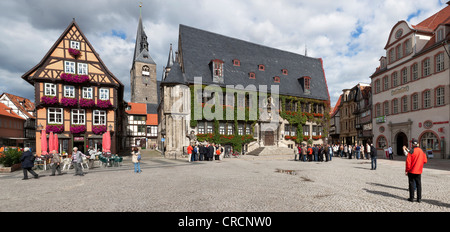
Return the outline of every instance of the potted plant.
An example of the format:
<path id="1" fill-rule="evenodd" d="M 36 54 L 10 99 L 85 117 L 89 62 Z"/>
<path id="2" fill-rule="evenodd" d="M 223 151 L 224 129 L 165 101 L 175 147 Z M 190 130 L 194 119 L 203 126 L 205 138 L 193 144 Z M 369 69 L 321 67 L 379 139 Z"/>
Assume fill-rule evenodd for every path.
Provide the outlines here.
<path id="1" fill-rule="evenodd" d="M 86 126 L 82 125 L 72 125 L 70 128 L 70 132 L 73 134 L 80 134 L 85 132 L 86 130 Z"/>
<path id="2" fill-rule="evenodd" d="M 105 133 L 107 131 L 107 127 L 104 125 L 94 125 L 92 128 L 93 133 L 97 135 L 99 135 Z"/>
<path id="3" fill-rule="evenodd" d="M 78 105 L 78 100 L 74 98 L 69 98 L 63 97 L 61 100 L 61 104 L 64 106 L 69 107 L 73 107 Z"/>
<path id="4" fill-rule="evenodd" d="M 105 109 L 108 108 L 110 108 L 112 105 L 110 101 L 111 100 L 102 100 L 98 99 L 97 102 L 97 107 Z"/>
<path id="5" fill-rule="evenodd" d="M 79 83 L 77 84 L 85 83 L 89 81 L 89 76 L 87 75 L 79 75 L 67 73 L 62 73 L 60 76 L 61 79 L 66 82 L 73 83 Z"/>
<path id="6" fill-rule="evenodd" d="M 95 106 L 95 101 L 92 99 L 87 99 L 81 98 L 83 99 L 80 99 L 79 103 L 80 107 L 85 108 L 91 108 Z"/>
<path id="7" fill-rule="evenodd" d="M 51 133 L 49 132 L 58 133 L 62 133 L 64 130 L 64 126 L 62 125 L 52 124 L 50 124 L 46 126 L 46 133 Z"/>
<path id="8" fill-rule="evenodd" d="M 80 57 L 81 55 L 81 51 L 77 49 L 69 48 L 68 50 L 70 55 L 71 55 L 76 59 Z"/>
<path id="9" fill-rule="evenodd" d="M 55 96 L 42 96 L 41 99 L 41 104 L 48 105 L 55 105 L 59 103 L 58 98 Z"/>

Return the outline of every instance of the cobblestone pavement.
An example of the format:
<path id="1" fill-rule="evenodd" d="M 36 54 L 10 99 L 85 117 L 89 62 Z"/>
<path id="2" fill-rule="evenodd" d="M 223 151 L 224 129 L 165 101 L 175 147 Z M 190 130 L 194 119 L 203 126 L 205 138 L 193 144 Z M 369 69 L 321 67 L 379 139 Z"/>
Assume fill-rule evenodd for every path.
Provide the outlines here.
<path id="1" fill-rule="evenodd" d="M 142 174 L 135 174 L 130 159 L 126 157 L 121 167 L 98 168 L 91 169 L 84 177 L 74 176 L 74 169 L 68 170 L 63 176 L 49 176 L 51 171 L 40 171 L 40 179 L 22 180 L 22 170 L 7 174 L 0 174 L 0 211 L 38 211 L 42 212 L 55 211 L 96 211 L 121 212 L 126 211 L 175 212 L 179 211 L 196 212 L 200 211 L 229 212 L 251 211 L 262 212 L 374 212 L 450 212 L 450 160 L 429 160 L 422 176 L 423 198 L 421 203 L 407 201 L 408 196 L 407 178 L 404 173 L 404 160 L 378 159 L 378 170 L 370 170 L 370 160 L 334 158 L 331 162 L 298 162 L 287 156 L 226 158 L 222 161 L 199 162 L 189 163 L 184 160 L 167 159 L 157 156 L 143 157 Z"/>

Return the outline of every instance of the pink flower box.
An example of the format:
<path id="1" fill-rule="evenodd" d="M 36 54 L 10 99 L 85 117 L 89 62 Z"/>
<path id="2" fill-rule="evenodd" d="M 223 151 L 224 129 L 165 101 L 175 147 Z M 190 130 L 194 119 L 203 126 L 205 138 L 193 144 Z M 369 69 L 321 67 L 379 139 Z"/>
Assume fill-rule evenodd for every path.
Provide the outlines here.
<path id="1" fill-rule="evenodd" d="M 70 128 L 70 132 L 73 134 L 77 134 L 84 133 L 86 130 L 86 126 L 82 125 L 78 125 L 80 126 L 71 126 Z"/>
<path id="2" fill-rule="evenodd" d="M 68 50 L 70 55 L 71 55 L 75 58 L 79 58 L 77 57 L 81 56 L 81 52 L 79 50 L 70 48 Z"/>
<path id="3" fill-rule="evenodd" d="M 79 103 L 80 107 L 85 108 L 91 108 L 95 106 L 95 101 L 92 99 L 87 99 L 81 98 L 83 99 L 80 99 Z"/>
<path id="4" fill-rule="evenodd" d="M 112 107 L 112 105 L 110 101 L 111 100 L 99 100 L 101 99 L 97 100 L 97 107 L 105 109 L 108 108 Z"/>
<path id="5" fill-rule="evenodd" d="M 85 83 L 89 81 L 89 76 L 87 75 L 79 75 L 64 73 L 63 72 L 60 76 L 60 78 L 64 81 L 71 83 Z"/>
<path id="6" fill-rule="evenodd" d="M 107 127 L 104 125 L 100 125 L 96 126 L 93 126 L 92 129 L 93 133 L 97 135 L 99 135 L 105 133 L 107 131 Z"/>
<path id="7" fill-rule="evenodd" d="M 41 99 L 41 103 L 45 105 L 55 105 L 59 103 L 58 98 L 55 96 L 42 96 Z"/>
<path id="8" fill-rule="evenodd" d="M 47 125 L 46 128 L 46 133 L 50 133 L 51 132 L 56 133 L 60 133 L 64 132 L 64 126 L 62 125 Z"/>
<path id="9" fill-rule="evenodd" d="M 74 98 L 67 98 L 64 97 L 61 99 L 61 103 L 62 105 L 67 107 L 71 106 L 74 107 L 72 106 L 77 106 L 78 104 L 78 100 Z"/>

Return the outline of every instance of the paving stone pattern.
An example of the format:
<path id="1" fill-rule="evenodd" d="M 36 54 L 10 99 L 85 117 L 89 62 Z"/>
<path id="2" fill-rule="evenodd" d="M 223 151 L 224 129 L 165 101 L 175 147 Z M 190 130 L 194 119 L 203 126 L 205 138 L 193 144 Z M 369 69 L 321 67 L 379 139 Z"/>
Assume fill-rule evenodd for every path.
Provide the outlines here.
<path id="1" fill-rule="evenodd" d="M 97 168 L 91 169 L 84 177 L 74 176 L 74 169 L 67 171 L 61 176 L 50 176 L 50 171 L 39 171 L 40 179 L 22 180 L 22 170 L 7 174 L 0 174 L 0 212 L 28 211 L 49 212 L 59 211 L 78 212 L 92 211 L 123 212 L 180 212 L 231 212 L 349 212 L 450 212 L 450 160 L 431 160 L 422 176 L 423 198 L 421 203 L 406 201 L 409 196 L 407 180 L 404 171 L 404 160 L 396 160 L 378 159 L 378 170 L 370 170 L 370 160 L 363 160 L 335 158 L 330 162 L 302 162 L 294 161 L 292 156 L 268 156 L 260 157 L 244 156 L 240 158 L 226 158 L 222 161 L 199 162 L 189 163 L 182 159 L 176 160 L 144 155 L 141 167 L 143 171 L 140 175 L 133 172 L 133 165 L 130 158 L 126 157 L 121 167 Z"/>

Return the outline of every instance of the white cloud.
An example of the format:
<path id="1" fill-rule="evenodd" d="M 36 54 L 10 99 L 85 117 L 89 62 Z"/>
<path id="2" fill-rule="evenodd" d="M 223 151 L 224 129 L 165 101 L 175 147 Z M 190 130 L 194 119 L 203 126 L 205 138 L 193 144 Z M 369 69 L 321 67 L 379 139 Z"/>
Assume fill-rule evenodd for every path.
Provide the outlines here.
<path id="1" fill-rule="evenodd" d="M 392 0 L 374 1 L 356 0 L 334 1 L 330 0 L 304 1 L 276 0 L 278 1 L 260 0 L 241 1 L 237 0 L 193 0 L 189 1 L 171 0 L 149 0 L 143 2 L 142 15 L 149 40 L 150 53 L 157 64 L 158 78 L 160 78 L 163 66 L 166 65 L 170 42 L 177 49 L 178 37 L 178 25 L 183 24 L 225 35 L 297 53 L 304 54 L 305 44 L 308 48 L 308 55 L 323 59 L 332 105 L 344 88 L 349 88 L 360 82 L 370 83 L 369 77 L 378 65 L 378 59 L 385 53 L 383 49 L 391 28 L 400 20 L 410 19 L 411 24 L 416 24 L 443 8 L 446 1 L 412 0 Z M 116 0 L 77 1 L 61 0 L 57 4 L 50 0 L 31 1 L 19 0 L 1 0 L 0 5 L 0 24 L 5 26 L 0 28 L 0 56 L 1 84 L 10 88 L 10 80 L 20 79 L 22 74 L 38 63 L 74 17 L 107 66 L 126 86 L 126 96 L 129 96 L 129 76 L 139 13 L 138 3 Z M 120 32 L 121 37 L 113 35 L 113 31 Z"/>

